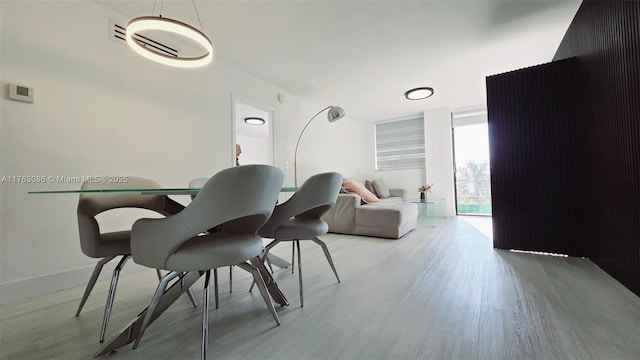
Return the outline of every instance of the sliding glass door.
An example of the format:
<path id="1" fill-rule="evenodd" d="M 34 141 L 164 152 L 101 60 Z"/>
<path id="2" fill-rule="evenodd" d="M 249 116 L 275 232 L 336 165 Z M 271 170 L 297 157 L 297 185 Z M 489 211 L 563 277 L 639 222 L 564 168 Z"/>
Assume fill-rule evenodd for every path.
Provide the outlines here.
<path id="1" fill-rule="evenodd" d="M 456 201 L 456 214 L 461 215 L 480 215 L 491 216 L 491 203 L 488 128 L 486 117 L 486 111 L 482 108 L 469 111 L 452 113 L 452 130 L 454 153 L 454 170 Z"/>

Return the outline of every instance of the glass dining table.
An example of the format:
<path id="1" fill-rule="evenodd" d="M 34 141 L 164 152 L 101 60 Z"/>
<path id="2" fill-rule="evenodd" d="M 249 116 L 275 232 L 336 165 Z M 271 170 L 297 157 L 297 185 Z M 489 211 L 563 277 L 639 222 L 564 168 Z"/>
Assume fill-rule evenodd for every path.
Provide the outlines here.
<path id="1" fill-rule="evenodd" d="M 29 191 L 28 194 L 70 194 L 93 193 L 136 193 L 152 195 L 163 195 L 167 196 L 172 195 L 185 195 L 192 196 L 197 194 L 202 189 L 197 187 L 187 187 L 183 188 L 114 188 L 92 189 L 85 189 L 45 190 L 33 191 Z M 169 198 L 165 205 L 169 213 L 176 213 L 182 210 L 185 206 Z M 287 261 L 269 253 L 269 260 L 271 264 L 281 268 L 286 268 L 290 265 Z M 281 192 L 293 192 L 297 191 L 298 187 L 292 186 L 281 186 Z"/>
<path id="2" fill-rule="evenodd" d="M 69 194 L 92 193 L 133 193 L 163 195 L 196 195 L 202 188 L 105 188 L 103 189 L 91 189 L 83 190 L 77 189 L 55 190 L 51 190 L 29 191 L 28 194 Z M 286 186 L 281 188 L 281 192 L 294 192 L 299 188 L 295 187 L 288 187 Z"/>
<path id="3" fill-rule="evenodd" d="M 165 209 L 169 213 L 174 214 L 184 209 L 183 205 L 170 198 L 169 195 L 196 195 L 202 188 L 106 188 L 102 189 L 76 190 L 72 189 L 62 190 L 48 190 L 28 191 L 28 194 L 71 194 L 94 193 L 135 193 L 166 196 Z M 109 340 L 93 357 L 97 357 L 114 352 L 119 348 L 135 341 L 142 328 L 142 324 L 147 312 L 146 307 L 116 335 Z M 154 321 L 167 309 L 203 275 L 205 271 L 192 271 L 184 274 L 182 278 L 167 289 L 151 318 L 149 325 Z M 274 302 L 282 306 L 290 305 L 265 266 L 262 258 L 256 257 L 249 262 L 260 271 L 269 292 Z M 269 253 L 269 260 L 271 264 L 285 269 L 290 265 L 287 261 Z M 295 192 L 298 187 L 282 187 L 280 192 Z"/>

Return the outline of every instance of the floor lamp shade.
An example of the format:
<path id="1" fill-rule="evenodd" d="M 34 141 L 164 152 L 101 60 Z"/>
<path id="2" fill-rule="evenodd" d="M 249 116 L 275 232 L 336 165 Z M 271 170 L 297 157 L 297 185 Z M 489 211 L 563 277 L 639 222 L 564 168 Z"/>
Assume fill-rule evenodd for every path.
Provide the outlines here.
<path id="1" fill-rule="evenodd" d="M 344 109 L 340 107 L 336 106 L 331 106 L 329 112 L 327 113 L 328 121 L 330 122 L 334 122 L 339 120 L 345 116 L 346 114 Z"/>
<path id="2" fill-rule="evenodd" d="M 294 154 L 294 184 L 297 188 L 298 184 L 297 177 L 297 157 L 298 147 L 303 134 L 311 122 L 319 115 L 326 110 L 330 110 L 327 113 L 327 120 L 331 123 L 338 121 L 346 115 L 346 113 L 344 109 L 338 106 L 328 106 L 317 113 L 307 122 L 300 134 L 297 141 Z"/>

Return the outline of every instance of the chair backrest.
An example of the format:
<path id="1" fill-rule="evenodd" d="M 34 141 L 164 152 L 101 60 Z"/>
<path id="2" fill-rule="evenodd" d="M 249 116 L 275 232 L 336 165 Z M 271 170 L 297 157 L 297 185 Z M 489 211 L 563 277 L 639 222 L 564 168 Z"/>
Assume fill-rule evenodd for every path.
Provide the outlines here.
<path id="1" fill-rule="evenodd" d="M 139 219 L 134 223 L 132 231 L 132 254 L 135 262 L 143 265 L 164 268 L 168 258 L 177 251 L 180 246 L 197 235 L 215 227 L 222 233 L 252 234 L 257 237 L 256 233 L 272 214 L 284 180 L 284 174 L 280 169 L 267 165 L 245 165 L 225 169 L 212 176 L 204 185 L 193 201 L 179 213 L 162 219 Z"/>
<path id="2" fill-rule="evenodd" d="M 141 208 L 156 211 L 162 211 L 164 203 L 164 195 L 141 194 L 138 192 L 116 192 L 112 193 L 106 192 L 99 193 L 80 193 L 79 198 L 78 211 L 91 216 L 94 216 L 102 212 L 113 209 L 130 207 L 135 208 Z M 84 182 L 80 190 L 109 189 L 150 189 L 161 188 L 160 184 L 150 179 L 139 177 L 135 177 L 129 176 L 127 182 L 106 183 L 98 182 Z"/>
<path id="3" fill-rule="evenodd" d="M 274 238 L 278 228 L 286 221 L 294 217 L 302 219 L 318 219 L 332 207 L 335 203 L 341 187 L 343 177 L 340 173 L 334 172 L 328 172 L 315 175 L 306 180 L 294 194 L 285 202 L 277 206 L 268 221 L 258 232 L 262 237 Z"/>
<path id="4" fill-rule="evenodd" d="M 116 192 L 112 193 L 106 192 L 101 192 L 97 193 L 80 193 L 77 212 L 79 231 L 79 236 L 82 252 L 88 256 L 95 257 L 100 257 L 99 253 L 100 241 L 100 228 L 95 216 L 103 212 L 114 209 L 123 208 L 136 208 L 154 211 L 163 215 L 168 215 L 164 210 L 165 197 L 162 195 L 146 195 L 135 192 Z M 81 190 L 104 189 L 118 189 L 135 188 L 137 189 L 158 188 L 162 187 L 156 182 L 146 178 L 128 176 L 128 182 L 114 183 L 88 182 L 82 183 Z"/>
<path id="5" fill-rule="evenodd" d="M 210 229 L 212 226 L 223 225 L 226 231 L 255 232 L 265 223 L 273 211 L 284 180 L 284 173 L 277 168 L 267 165 L 245 165 L 226 169 L 215 174 L 203 185 L 201 190 L 193 200 L 180 214 L 184 219 L 185 223 L 193 230 L 200 232 Z M 241 228 L 234 230 L 234 224 L 241 223 Z M 217 219 L 212 223 L 213 218 Z"/>

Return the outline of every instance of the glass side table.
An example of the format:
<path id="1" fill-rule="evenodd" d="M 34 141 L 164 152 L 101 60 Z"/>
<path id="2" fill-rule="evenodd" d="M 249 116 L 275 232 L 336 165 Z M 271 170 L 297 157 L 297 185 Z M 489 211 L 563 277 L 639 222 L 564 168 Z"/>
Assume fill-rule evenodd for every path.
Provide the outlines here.
<path id="1" fill-rule="evenodd" d="M 442 206 L 445 197 L 433 196 L 426 196 L 426 199 L 414 198 L 407 199 L 408 202 L 416 203 L 418 206 L 418 226 L 431 227 L 435 227 L 436 208 Z"/>

